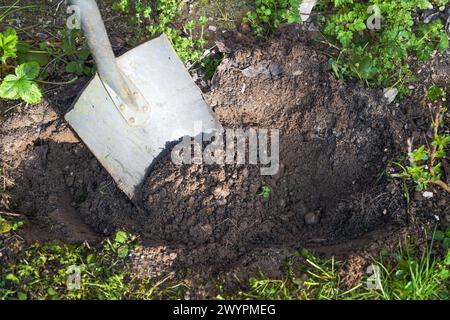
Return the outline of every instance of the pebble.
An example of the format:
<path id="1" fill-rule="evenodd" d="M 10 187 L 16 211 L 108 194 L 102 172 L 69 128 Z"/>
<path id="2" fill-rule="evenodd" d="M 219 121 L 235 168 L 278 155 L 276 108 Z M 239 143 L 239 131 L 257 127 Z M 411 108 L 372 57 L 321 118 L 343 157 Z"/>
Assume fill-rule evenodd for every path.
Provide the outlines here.
<path id="1" fill-rule="evenodd" d="M 387 100 L 388 105 L 389 104 L 393 102 L 398 94 L 398 89 L 394 88 L 392 88 L 385 90 L 384 95 L 384 96 Z"/>
<path id="2" fill-rule="evenodd" d="M 305 214 L 304 219 L 306 225 L 315 225 L 315 224 L 319 223 L 320 219 L 320 212 L 318 211 L 314 211 L 316 212 L 309 212 Z"/>
<path id="3" fill-rule="evenodd" d="M 433 193 L 429 191 L 425 191 L 424 193 L 423 191 L 423 197 L 427 199 L 433 198 L 434 194 Z"/>

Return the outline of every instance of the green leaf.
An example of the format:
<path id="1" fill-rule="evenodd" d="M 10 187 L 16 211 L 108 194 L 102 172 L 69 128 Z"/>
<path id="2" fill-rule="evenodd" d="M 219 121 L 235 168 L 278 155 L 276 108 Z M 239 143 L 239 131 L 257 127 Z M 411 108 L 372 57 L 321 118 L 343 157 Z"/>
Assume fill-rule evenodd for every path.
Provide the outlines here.
<path id="1" fill-rule="evenodd" d="M 120 258 L 124 258 L 128 255 L 129 251 L 129 249 L 127 245 L 122 245 L 124 246 L 119 247 L 118 251 L 118 255 Z"/>
<path id="2" fill-rule="evenodd" d="M 21 300 L 27 300 L 27 294 L 22 292 L 18 292 L 17 295 L 18 299 Z"/>
<path id="3" fill-rule="evenodd" d="M 17 55 L 18 61 L 20 64 L 28 62 L 33 62 L 33 61 L 37 63 L 41 66 L 45 66 L 49 61 L 49 54 L 46 52 L 19 52 Z"/>
<path id="4" fill-rule="evenodd" d="M 17 67 L 15 71 L 17 75 L 10 75 L 6 77 L 0 86 L 0 97 L 6 99 L 17 99 L 21 98 L 26 102 L 30 104 L 34 104 L 39 102 L 42 98 L 42 93 L 39 87 L 33 80 L 38 76 L 39 72 L 39 65 L 35 62 L 30 62 L 21 65 Z"/>
<path id="5" fill-rule="evenodd" d="M 20 41 L 18 41 L 16 48 L 17 49 L 17 53 L 24 53 L 29 52 L 32 48 L 30 44 L 26 42 Z"/>
<path id="6" fill-rule="evenodd" d="M 445 265 L 449 266 L 450 264 L 450 250 L 448 250 L 444 263 L 445 263 Z"/>
<path id="7" fill-rule="evenodd" d="M 5 279 L 17 284 L 20 282 L 20 281 L 17 276 L 13 275 L 15 274 L 9 273 L 11 274 L 6 275 Z"/>
<path id="8" fill-rule="evenodd" d="M 433 239 L 439 241 L 443 241 L 445 239 L 445 235 L 443 231 L 438 230 L 438 231 L 435 232 Z"/>
<path id="9" fill-rule="evenodd" d="M 450 238 L 446 238 L 445 240 L 444 238 L 443 245 L 444 249 L 448 250 L 450 247 Z M 450 260 L 450 257 L 449 258 Z"/>
<path id="10" fill-rule="evenodd" d="M 83 49 L 78 52 L 79 58 L 79 59 L 83 61 L 87 60 L 90 54 L 89 50 Z"/>
<path id="11" fill-rule="evenodd" d="M 360 62 L 358 68 L 358 72 L 364 80 L 365 79 L 370 79 L 376 72 L 376 68 L 374 67 L 374 63 L 372 58 L 370 57 L 364 57 Z"/>
<path id="12" fill-rule="evenodd" d="M 21 98 L 20 97 L 19 92 L 17 87 L 16 84 L 19 79 L 16 75 L 9 75 L 4 78 L 4 79 L 1 85 L 0 86 L 0 97 L 6 99 L 12 99 L 12 100 Z"/>
<path id="13" fill-rule="evenodd" d="M 9 233 L 12 229 L 12 226 L 4 219 L 0 217 L 0 234 L 5 234 Z"/>
<path id="14" fill-rule="evenodd" d="M 115 238 L 115 242 L 118 243 L 122 244 L 126 242 L 128 239 L 128 238 L 127 234 L 123 231 L 118 231 L 116 234 Z"/>
<path id="15" fill-rule="evenodd" d="M 42 97 L 42 93 L 40 89 L 36 83 L 29 81 L 28 82 L 24 87 L 22 87 L 23 91 L 19 92 L 20 95 L 22 99 L 26 102 L 30 104 L 35 104 L 41 101 Z"/>
<path id="16" fill-rule="evenodd" d="M 0 55 L 2 63 L 5 64 L 8 58 L 15 58 L 17 53 L 17 48 L 18 38 L 15 30 L 11 28 L 7 28 L 3 33 L 0 33 Z"/>
<path id="17" fill-rule="evenodd" d="M 33 61 L 34 62 L 29 62 L 22 64 L 17 67 L 15 71 L 17 76 L 21 78 L 23 78 L 27 80 L 33 80 L 39 75 L 40 67 L 38 63 Z"/>
<path id="18" fill-rule="evenodd" d="M 66 66 L 66 71 L 70 73 L 79 73 L 80 71 L 80 67 L 78 61 L 70 61 Z"/>
<path id="19" fill-rule="evenodd" d="M 447 49 L 449 45 L 449 41 L 448 36 L 446 33 L 442 33 L 439 37 L 439 41 L 438 48 L 441 52 L 446 50 Z"/>
<path id="20" fill-rule="evenodd" d="M 433 102 L 437 101 L 440 98 L 445 96 L 445 91 L 441 88 L 435 85 L 431 85 L 433 86 L 430 86 L 427 92 L 427 95 L 430 101 Z"/>

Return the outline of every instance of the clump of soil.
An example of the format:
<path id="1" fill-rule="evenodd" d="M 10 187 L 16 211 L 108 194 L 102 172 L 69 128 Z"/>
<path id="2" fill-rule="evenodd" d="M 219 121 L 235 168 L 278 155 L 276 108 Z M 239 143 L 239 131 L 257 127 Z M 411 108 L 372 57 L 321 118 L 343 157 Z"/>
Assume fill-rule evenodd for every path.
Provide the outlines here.
<path id="1" fill-rule="evenodd" d="M 407 121 L 399 110 L 386 104 L 380 91 L 373 91 L 337 80 L 327 71 L 327 59 L 301 42 L 298 37 L 279 37 L 262 48 L 241 49 L 224 60 L 213 80 L 213 87 L 206 97 L 224 127 L 280 129 L 280 171 L 274 176 L 261 176 L 259 166 L 246 165 L 238 166 L 174 165 L 168 156 L 162 158 L 144 184 L 142 205 L 139 209 L 125 197 L 93 156 L 55 113 L 45 105 L 9 119 L 0 128 L 0 152 L 14 185 L 11 192 L 17 211 L 27 214 L 38 225 L 50 227 L 44 234 L 74 240 L 94 239 L 100 234 L 110 235 L 117 229 L 125 229 L 142 236 L 147 246 L 136 257 L 136 265 L 141 273 L 153 275 L 168 270 L 196 270 L 206 278 L 212 273 L 251 264 L 248 257 L 256 264 L 255 256 L 261 256 L 268 268 L 277 269 L 289 252 L 303 246 L 333 245 L 359 238 L 370 232 L 406 222 L 406 212 L 402 192 L 398 184 L 388 181 L 383 173 L 388 160 L 398 153 L 409 134 L 403 127 Z M 269 199 L 259 195 L 263 183 L 271 188 Z M 160 262 L 152 260 L 161 256 Z"/>

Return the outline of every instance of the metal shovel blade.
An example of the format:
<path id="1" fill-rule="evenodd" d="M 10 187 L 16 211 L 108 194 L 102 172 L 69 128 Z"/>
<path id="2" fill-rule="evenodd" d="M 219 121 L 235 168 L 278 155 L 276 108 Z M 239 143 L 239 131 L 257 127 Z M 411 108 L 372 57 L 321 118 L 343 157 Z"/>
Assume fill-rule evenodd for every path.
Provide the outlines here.
<path id="1" fill-rule="evenodd" d="M 150 117 L 144 126 L 130 126 L 120 113 L 105 86 L 98 75 L 94 77 L 65 118 L 71 126 L 116 182 L 120 188 L 130 199 L 134 200 L 142 183 L 153 163 L 164 150 L 184 136 L 195 136 L 203 132 L 208 133 L 222 128 L 204 100 L 201 92 L 192 79 L 166 37 L 162 35 L 133 49 L 117 59 L 119 68 L 142 94 L 150 106 Z M 196 132 L 194 123 L 202 123 L 202 132 Z"/>

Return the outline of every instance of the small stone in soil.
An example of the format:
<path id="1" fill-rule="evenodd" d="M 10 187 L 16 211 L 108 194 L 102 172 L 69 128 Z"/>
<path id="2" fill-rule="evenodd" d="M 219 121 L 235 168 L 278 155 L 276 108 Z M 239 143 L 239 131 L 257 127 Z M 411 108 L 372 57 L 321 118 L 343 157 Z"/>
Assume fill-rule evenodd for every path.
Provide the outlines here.
<path id="1" fill-rule="evenodd" d="M 320 219 L 320 212 L 318 211 L 314 211 L 316 212 L 309 212 L 305 214 L 304 219 L 306 225 L 315 225 L 315 224 L 319 223 Z"/>

